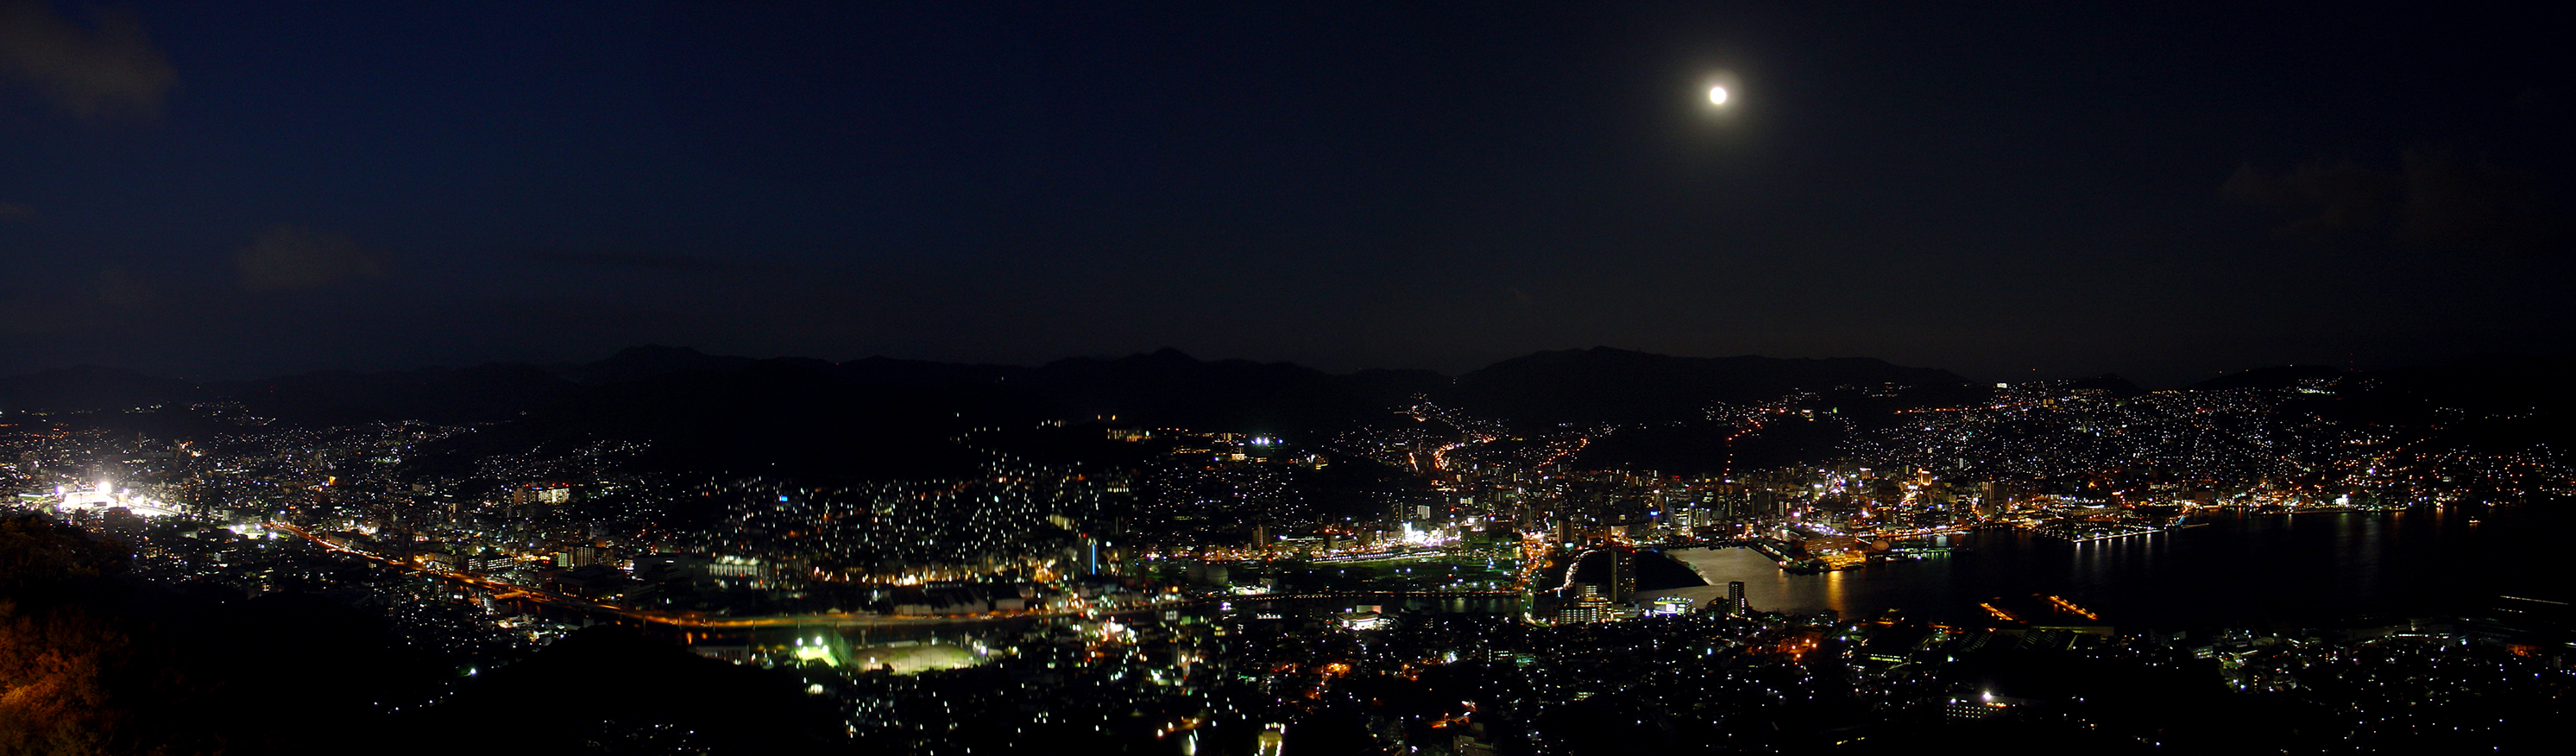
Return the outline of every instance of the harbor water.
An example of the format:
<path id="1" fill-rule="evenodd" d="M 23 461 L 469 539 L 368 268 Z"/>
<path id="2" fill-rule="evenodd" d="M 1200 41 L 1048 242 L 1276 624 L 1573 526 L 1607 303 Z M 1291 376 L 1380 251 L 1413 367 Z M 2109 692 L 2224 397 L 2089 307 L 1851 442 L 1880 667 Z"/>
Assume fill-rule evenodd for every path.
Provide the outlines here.
<path id="1" fill-rule="evenodd" d="M 1700 605 L 1724 601 L 1729 581 L 1745 582 L 1748 603 L 1757 610 L 1798 613 L 1832 610 L 1846 617 L 1867 618 L 1889 609 L 1936 622 L 1974 622 L 1985 616 L 1976 604 L 1993 598 L 2044 594 L 2064 596 L 2102 615 L 2104 622 L 2123 627 L 2185 628 L 2274 624 L 2325 624 L 2367 618 L 2429 617 L 2482 611 L 2500 594 L 2567 602 L 2567 573 L 2576 569 L 2565 535 L 2576 519 L 2565 507 L 2536 504 L 2503 509 L 2275 514 L 2225 512 L 2198 519 L 2206 526 L 2079 543 L 2016 531 L 1980 530 L 1951 536 L 1966 552 L 1868 564 L 1865 568 L 1819 574 L 1789 574 L 1750 548 L 1681 549 L 1672 554 L 1700 571 L 1711 585 L 1647 594 L 1688 596 Z"/>

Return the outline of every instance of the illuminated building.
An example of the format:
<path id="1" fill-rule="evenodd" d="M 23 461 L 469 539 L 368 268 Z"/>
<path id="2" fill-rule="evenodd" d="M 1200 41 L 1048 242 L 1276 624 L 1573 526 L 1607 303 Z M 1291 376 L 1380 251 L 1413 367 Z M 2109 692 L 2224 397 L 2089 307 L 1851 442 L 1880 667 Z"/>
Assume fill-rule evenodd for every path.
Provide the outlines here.
<path id="1" fill-rule="evenodd" d="M 1609 552 L 1611 573 L 1609 590 L 1613 599 L 1626 600 L 1636 592 L 1638 585 L 1635 562 L 1636 554 L 1626 549 L 1613 548 Z"/>
<path id="2" fill-rule="evenodd" d="M 557 483 L 534 483 L 516 486 L 511 489 L 511 503 L 513 511 L 526 514 L 530 505 L 557 506 L 569 502 L 572 489 L 571 484 Z"/>
<path id="3" fill-rule="evenodd" d="M 569 568 L 609 564 L 616 560 L 611 550 L 590 546 L 575 546 L 556 554 L 556 566 Z"/>
<path id="4" fill-rule="evenodd" d="M 1266 726 L 1256 739 L 1256 755 L 1261 756 L 1280 756 L 1284 750 L 1284 738 L 1285 724 L 1273 723 Z"/>
<path id="5" fill-rule="evenodd" d="M 1990 691 L 1985 691 L 1973 696 L 1952 697 L 1943 711 L 1951 721 L 1973 721 L 1996 716 L 2004 713 L 2013 707 L 2028 704 L 2027 700 L 1996 695 Z"/>
<path id="6" fill-rule="evenodd" d="M 1454 735 L 1452 752 L 1458 756 L 1494 756 L 1499 753 L 1498 741 L 1490 738 L 1483 723 L 1470 724 L 1468 733 Z"/>
<path id="7" fill-rule="evenodd" d="M 1557 624 L 1582 624 L 1608 621 L 1614 618 L 1611 599 L 1602 595 L 1601 586 L 1589 583 L 1574 583 L 1576 595 L 1563 603 L 1556 609 L 1555 618 Z"/>

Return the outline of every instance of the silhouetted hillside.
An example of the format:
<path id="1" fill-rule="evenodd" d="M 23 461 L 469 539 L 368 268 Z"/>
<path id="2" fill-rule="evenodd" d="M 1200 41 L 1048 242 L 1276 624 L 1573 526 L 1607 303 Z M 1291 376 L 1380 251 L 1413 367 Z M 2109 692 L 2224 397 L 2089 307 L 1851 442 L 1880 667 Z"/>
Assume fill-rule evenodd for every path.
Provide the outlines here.
<path id="1" fill-rule="evenodd" d="M 2324 388 L 2328 395 L 2300 395 L 2296 405 L 2341 422 L 2403 429 L 2407 435 L 2423 434 L 2411 451 L 2428 454 L 2447 449 L 2470 453 L 2563 455 L 2576 425 L 2576 397 L 2568 393 L 2569 377 L 2576 369 L 2576 354 L 2552 357 L 2486 356 L 2436 368 L 2407 368 L 2350 375 Z"/>
<path id="2" fill-rule="evenodd" d="M 1174 348 L 1111 360 L 1076 358 L 1057 361 L 1035 371 L 1032 377 L 1038 392 L 1075 416 L 1118 416 L 1121 420 L 1177 427 L 1276 434 L 1331 429 L 1383 408 L 1365 401 L 1324 372 L 1287 363 L 1257 363 L 1245 360 L 1199 361 Z"/>
<path id="3" fill-rule="evenodd" d="M 1379 407 L 1388 407 L 1408 405 L 1413 396 L 1431 394 L 1445 389 L 1454 383 L 1454 379 L 1434 371 L 1415 369 L 1367 369 L 1336 378 L 1351 393 Z"/>
<path id="4" fill-rule="evenodd" d="M 1121 424 L 1272 434 L 1293 434 L 1337 430 L 1447 383 L 1446 378 L 1430 371 L 1370 370 L 1342 377 L 1287 363 L 1259 363 L 1243 360 L 1201 361 L 1172 348 L 1114 359 L 1072 358 L 1037 367 L 955 364 L 872 357 L 840 364 L 836 369 L 845 376 L 874 383 L 925 388 L 981 387 L 1021 395 L 1041 403 L 1054 418 L 1079 421 L 1116 419 Z"/>
<path id="5" fill-rule="evenodd" d="M 1023 366 L 951 363 L 897 359 L 879 356 L 839 363 L 837 372 L 855 379 L 884 384 L 924 388 L 1000 385 L 1016 379 L 1026 383 L 1027 377 L 1036 369 Z"/>
<path id="6" fill-rule="evenodd" d="M 568 372 L 568 377 L 583 384 L 600 385 L 642 380 L 683 372 L 730 373 L 746 369 L 758 360 L 748 357 L 707 355 L 693 348 L 656 345 L 644 345 L 625 349 L 605 359 L 573 367 Z"/>
<path id="7" fill-rule="evenodd" d="M 2550 419 L 2576 419 L 2576 396 L 2565 388 L 2576 374 L 2576 355 L 2542 356 L 2484 355 L 2443 366 L 2409 367 L 2375 371 L 2353 371 L 2321 366 L 2288 366 L 2250 370 L 2195 384 L 2188 390 L 2244 389 L 2302 390 L 2298 407 L 2353 422 L 2425 425 L 2483 419 L 2540 421 L 2547 433 L 2557 433 L 2565 426 Z"/>
<path id="8" fill-rule="evenodd" d="M 2328 366 L 2305 366 L 2284 366 L 2261 368 L 2243 371 L 2191 384 L 2185 390 L 2274 389 L 2287 389 L 2296 387 L 2302 380 L 2337 380 L 2348 373 L 2344 369 Z"/>
<path id="9" fill-rule="evenodd" d="M 372 373 L 325 371 L 263 380 L 217 384 L 211 387 L 220 395 L 240 402 L 252 413 L 306 425 L 331 425 L 409 420 L 446 424 L 489 422 L 511 418 L 579 390 L 579 385 L 528 364 L 495 363 L 462 369 L 427 368 L 415 371 Z"/>
<path id="10" fill-rule="evenodd" d="M 2123 377 L 2112 373 L 2106 373 L 2098 376 L 2072 381 L 2067 385 L 2067 389 L 2104 391 L 2110 396 L 2124 398 L 2140 396 L 2147 393 L 2143 388 Z"/>
<path id="11" fill-rule="evenodd" d="M 1641 472 L 1651 470 L 1663 475 L 1703 476 L 1720 474 L 1729 470 L 1758 470 L 1830 459 L 1840 453 L 1840 445 L 1849 439 L 1848 427 L 1832 418 L 1793 417 L 1772 422 L 1757 431 L 1741 431 L 1728 424 L 1706 420 L 1625 428 L 1598 437 L 1571 458 L 1578 469 L 1622 469 Z"/>
<path id="12" fill-rule="evenodd" d="M 2481 414 L 2523 414 L 2538 413 L 2564 416 L 2576 410 L 2576 395 L 2567 390 L 2572 378 L 2576 378 L 2576 353 L 2550 356 L 2488 355 L 2473 357 L 2447 366 L 2398 368 L 2349 376 L 2334 384 L 2339 393 L 2359 399 L 2457 408 Z"/>
<path id="13" fill-rule="evenodd" d="M 869 382 L 838 373 L 831 364 L 815 360 L 762 360 L 736 373 L 684 372 L 583 390 L 538 408 L 515 420 L 439 443 L 424 451 L 424 465 L 546 444 L 560 449 L 598 439 L 630 440 L 649 444 L 648 460 L 670 469 L 719 470 L 746 473 L 777 472 L 821 479 L 967 474 L 977 458 L 948 440 L 971 427 L 1032 424 L 1045 416 L 1029 402 L 1003 392 L 970 387 L 924 388 Z"/>
<path id="14" fill-rule="evenodd" d="M 0 379 L 0 410 L 104 410 L 201 401 L 212 395 L 193 381 L 150 376 L 126 369 L 92 366 L 84 366 L 43 371 Z"/>
<path id="15" fill-rule="evenodd" d="M 321 372 L 263 380 L 197 384 L 104 368 L 57 370 L 0 380 L 0 399 L 15 407 L 115 409 L 205 399 L 237 400 L 257 415 L 314 426 L 404 420 L 491 426 L 441 443 L 417 459 L 428 466 L 539 446 L 562 450 L 604 438 L 643 442 L 652 448 L 646 462 L 671 469 L 783 473 L 820 479 L 944 474 L 968 471 L 979 457 L 950 440 L 971 428 L 1029 427 L 1051 420 L 1279 435 L 1311 440 L 1370 423 L 1419 396 L 1534 431 L 1613 424 L 1627 429 L 1600 438 L 1578 458 L 1578 464 L 1688 474 L 1798 463 L 1829 453 L 1847 431 L 1874 432 L 1905 408 L 1981 402 L 1987 391 L 1943 370 L 1897 366 L 1873 359 L 1688 358 L 1604 348 L 1544 352 L 1503 361 L 1452 380 L 1428 371 L 1373 370 L 1339 376 L 1288 363 L 1198 359 L 1171 349 L 1111 359 L 1073 358 L 1038 366 L 960 364 L 872 357 L 837 364 L 812 359 L 715 356 L 684 347 L 644 346 L 590 364 L 547 369 L 517 364 L 375 373 Z M 2459 443 L 2504 448 L 2561 438 L 2572 414 L 2564 385 L 2576 359 L 2485 356 L 2447 366 L 2363 372 L 2324 367 L 2267 368 L 2206 381 L 2191 388 L 2304 388 L 2287 409 L 2349 423 L 2434 429 Z M 1705 415 L 1712 404 L 1763 404 L 1796 390 L 1815 393 L 1818 418 L 1741 435 Z M 184 413 L 119 414 L 108 420 L 160 435 L 189 435 L 209 421 Z M 1013 436 L 995 442 L 1049 445 L 1045 459 L 1100 456 L 1066 439 Z M 2142 392 L 2126 379 L 2108 374 L 2070 384 L 2128 397 Z"/>
<path id="16" fill-rule="evenodd" d="M 651 462 L 671 468 L 790 474 L 816 480 L 967 474 L 979 458 L 950 440 L 973 427 L 1026 428 L 1047 420 L 1115 419 L 1121 424 L 1278 434 L 1330 432 L 1383 412 L 1386 405 L 1367 396 L 1425 381 L 1421 375 L 1393 373 L 1356 382 L 1286 363 L 1203 362 L 1173 350 L 1109 360 L 1074 359 L 1033 367 L 952 364 L 873 357 L 839 364 L 788 358 L 732 363 L 730 358 L 697 359 L 695 351 L 663 348 L 620 353 L 628 368 L 647 363 L 673 369 L 640 379 L 578 388 L 532 406 L 506 423 L 434 445 L 422 459 L 428 465 L 457 462 L 474 456 L 539 445 L 562 449 L 603 438 L 645 442 Z"/>
<path id="17" fill-rule="evenodd" d="M 676 643 L 649 639 L 627 628 L 604 625 L 577 631 L 520 662 L 483 674 L 449 698 L 405 724 L 417 735 L 403 752 L 448 753 L 499 749 L 516 753 L 653 753 L 776 754 L 822 752 L 847 740 L 834 740 L 836 716 L 828 699 L 807 694 L 794 672 L 736 665 L 695 655 Z"/>
<path id="18" fill-rule="evenodd" d="M 1967 380 L 1943 370 L 1896 366 L 1874 358 L 1780 359 L 1751 356 L 1723 358 L 1676 357 L 1600 347 L 1548 352 L 1511 359 L 1468 373 L 1434 397 L 1482 415 L 1506 418 L 1533 428 L 1569 424 L 1665 422 L 1701 416 L 1703 408 L 1716 403 L 1758 404 L 1797 390 L 1824 392 L 1841 386 L 1866 387 L 1898 386 L 1952 388 L 1966 386 Z"/>
<path id="19" fill-rule="evenodd" d="M 384 733 L 386 703 L 425 700 L 449 673 L 391 631 L 382 617 L 308 595 L 274 594 L 251 599 L 212 600 L 141 580 L 127 572 L 130 547 L 39 516 L 0 517 L 0 692 L 0 753 L 213 753 L 280 754 L 335 753 Z"/>

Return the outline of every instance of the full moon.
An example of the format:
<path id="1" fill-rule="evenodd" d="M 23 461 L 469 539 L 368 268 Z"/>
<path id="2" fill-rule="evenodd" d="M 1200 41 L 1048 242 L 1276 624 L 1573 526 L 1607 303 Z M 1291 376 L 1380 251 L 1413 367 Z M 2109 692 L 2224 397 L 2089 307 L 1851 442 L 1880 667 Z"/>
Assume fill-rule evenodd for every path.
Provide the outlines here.
<path id="1" fill-rule="evenodd" d="M 1712 86 L 1708 93 L 1708 97 L 1711 103 L 1715 105 L 1723 105 L 1728 100 L 1729 94 L 1727 90 L 1724 86 Z"/>

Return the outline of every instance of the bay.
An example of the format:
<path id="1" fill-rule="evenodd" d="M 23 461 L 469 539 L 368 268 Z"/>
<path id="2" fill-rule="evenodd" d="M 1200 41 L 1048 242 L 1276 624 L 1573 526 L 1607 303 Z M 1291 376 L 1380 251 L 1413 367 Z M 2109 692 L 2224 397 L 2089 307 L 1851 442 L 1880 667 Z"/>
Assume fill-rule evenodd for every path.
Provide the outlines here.
<path id="1" fill-rule="evenodd" d="M 1982 530 L 1951 536 L 1967 553 L 1873 564 L 1861 569 L 1812 575 L 1787 574 L 1760 554 L 1745 548 L 1681 549 L 1671 553 L 1700 571 L 1712 585 L 1648 593 L 1687 596 L 1702 605 L 1724 601 L 1729 580 L 1745 582 L 1748 602 L 1756 610 L 1804 614 L 1830 609 L 1845 617 L 1869 618 L 1889 609 L 1934 622 L 1973 623 L 1986 618 L 1978 603 L 1999 597 L 2057 594 L 2088 607 L 2116 627 L 2176 629 L 2329 623 L 2368 618 L 2437 617 L 2481 612 L 2501 594 L 2566 602 L 2576 555 L 2564 538 L 2575 518 L 2565 507 L 2538 504 L 2489 511 L 2435 510 L 2277 514 L 2222 512 L 2197 519 L 2203 526 L 2111 540 L 2076 543 L 2008 530 Z"/>

